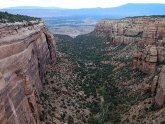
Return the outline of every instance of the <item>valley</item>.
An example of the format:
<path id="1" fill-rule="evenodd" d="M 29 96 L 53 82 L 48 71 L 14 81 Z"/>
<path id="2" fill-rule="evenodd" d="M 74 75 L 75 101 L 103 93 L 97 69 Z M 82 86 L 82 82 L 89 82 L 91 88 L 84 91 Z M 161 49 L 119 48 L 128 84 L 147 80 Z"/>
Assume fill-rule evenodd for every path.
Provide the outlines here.
<path id="1" fill-rule="evenodd" d="M 114 19 L 88 18 L 84 17 L 80 18 L 63 18 L 63 17 L 48 19 L 46 24 L 39 18 L 17 15 L 12 15 L 6 12 L 0 12 L 0 102 L 0 124 L 122 124 L 165 124 L 165 32 L 165 16 L 160 15 L 148 16 L 129 17 L 121 19 Z M 79 33 L 73 33 L 70 29 L 76 27 L 74 30 L 79 30 Z M 55 32 L 51 33 L 49 30 L 56 30 L 60 33 Z M 66 26 L 69 28 L 63 35 Z M 87 28 L 82 31 L 81 28 Z"/>
<path id="2" fill-rule="evenodd" d="M 133 49 L 131 44 L 125 51 L 126 45 L 120 45 L 117 47 L 112 47 L 113 50 L 109 52 L 109 45 L 105 45 L 110 42 L 105 39 L 99 38 L 91 34 L 87 35 L 79 36 L 74 39 L 68 36 L 60 35 L 54 35 L 57 39 L 58 56 L 58 60 L 57 64 L 48 67 L 48 70 L 46 74 L 46 84 L 44 84 L 44 89 L 41 95 L 42 102 L 45 111 L 43 111 L 41 118 L 44 118 L 46 123 L 66 123 L 73 124 L 68 122 L 71 117 L 75 124 L 83 124 L 87 123 L 92 124 L 102 124 L 110 122 L 115 123 L 119 123 L 122 121 L 128 121 L 123 114 L 126 114 L 131 107 L 141 101 L 145 100 L 149 102 L 146 107 L 151 107 L 151 96 L 149 91 L 144 96 L 138 93 L 144 91 L 143 86 L 146 84 L 142 81 L 150 80 L 148 76 L 137 70 L 133 70 L 131 66 L 132 62 L 132 57 L 125 58 Z M 137 87 L 140 86 L 140 91 L 136 92 L 132 92 L 132 87 Z M 141 121 L 145 118 L 137 119 L 137 120 Z M 141 115 L 137 115 L 137 117 Z"/>
<path id="3" fill-rule="evenodd" d="M 53 32 L 54 34 L 58 34 L 67 35 L 73 37 L 73 38 L 79 35 L 87 34 L 93 31 L 95 27 L 96 23 L 103 19 L 107 18 L 109 16 L 98 15 L 100 16 L 87 16 L 83 15 L 85 16 L 73 16 L 55 17 L 51 17 L 43 18 L 46 24 L 52 33 Z"/>

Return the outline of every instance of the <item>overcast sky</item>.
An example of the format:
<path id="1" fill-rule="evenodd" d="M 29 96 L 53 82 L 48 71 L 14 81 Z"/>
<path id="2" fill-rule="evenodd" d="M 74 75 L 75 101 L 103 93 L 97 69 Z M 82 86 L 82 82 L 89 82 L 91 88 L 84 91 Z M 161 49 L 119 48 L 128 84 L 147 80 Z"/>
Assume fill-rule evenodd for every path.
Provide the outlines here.
<path id="1" fill-rule="evenodd" d="M 106 7 L 113 7 L 121 5 L 128 3 L 165 3 L 165 0 L 0 0 L 0 8 L 3 8 L 17 6 L 48 6 L 54 7 L 69 8 L 88 8 L 101 7 L 105 8 Z"/>

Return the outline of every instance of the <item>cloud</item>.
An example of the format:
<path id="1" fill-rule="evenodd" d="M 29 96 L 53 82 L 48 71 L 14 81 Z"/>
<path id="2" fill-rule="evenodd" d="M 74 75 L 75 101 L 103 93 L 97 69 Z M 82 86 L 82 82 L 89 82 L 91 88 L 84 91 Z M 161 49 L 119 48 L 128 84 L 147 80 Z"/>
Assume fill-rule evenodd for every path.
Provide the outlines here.
<path id="1" fill-rule="evenodd" d="M 113 7 L 121 5 L 128 3 L 165 3 L 165 0 L 134 0 L 0 0 L 0 8 L 10 7 L 17 6 L 52 6 L 66 8 L 86 8 L 103 7 Z"/>

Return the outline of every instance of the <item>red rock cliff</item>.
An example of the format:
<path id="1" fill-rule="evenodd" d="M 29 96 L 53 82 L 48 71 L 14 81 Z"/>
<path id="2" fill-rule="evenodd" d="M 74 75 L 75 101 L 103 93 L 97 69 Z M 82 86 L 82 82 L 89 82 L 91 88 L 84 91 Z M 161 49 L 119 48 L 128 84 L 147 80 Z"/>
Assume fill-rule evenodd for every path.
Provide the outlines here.
<path id="1" fill-rule="evenodd" d="M 152 92 L 154 97 L 154 101 L 159 105 L 161 106 L 165 104 L 165 65 L 165 18 L 161 17 L 137 17 L 133 18 L 127 18 L 119 20 L 104 20 L 97 24 L 95 29 L 95 33 L 99 36 L 105 37 L 114 45 L 125 44 L 129 44 L 134 43 L 137 47 L 133 54 L 133 67 L 134 69 L 138 69 L 145 73 L 154 75 L 155 76 L 152 82 Z"/>
<path id="2" fill-rule="evenodd" d="M 30 23 L 1 24 L 0 27 L 0 124 L 39 124 L 39 119 L 37 103 L 37 99 L 40 92 L 42 88 L 42 84 L 44 80 L 45 67 L 48 63 L 56 61 L 56 57 L 54 43 L 55 43 L 53 35 L 49 32 L 43 23 L 30 22 Z"/>
<path id="3" fill-rule="evenodd" d="M 163 18 L 142 17 L 136 17 L 134 18 L 126 18 L 118 20 L 104 20 L 97 24 L 95 30 L 96 33 L 101 36 L 105 36 L 110 38 L 112 43 L 117 45 L 122 43 L 124 44 L 128 44 L 132 42 L 139 42 L 137 43 L 143 45 L 148 45 L 154 43 L 155 43 L 156 40 L 162 40 L 165 35 L 165 30 L 164 32 L 165 26 L 165 19 Z"/>

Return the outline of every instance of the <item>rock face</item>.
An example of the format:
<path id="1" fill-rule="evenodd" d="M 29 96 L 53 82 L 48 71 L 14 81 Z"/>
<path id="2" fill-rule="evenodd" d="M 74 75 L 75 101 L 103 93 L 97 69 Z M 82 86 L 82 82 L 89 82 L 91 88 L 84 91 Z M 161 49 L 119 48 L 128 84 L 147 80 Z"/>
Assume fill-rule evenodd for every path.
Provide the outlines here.
<path id="1" fill-rule="evenodd" d="M 134 70 L 136 68 L 138 68 L 142 71 L 146 73 L 154 73 L 156 68 L 158 56 L 157 47 L 154 45 L 148 45 L 143 51 L 139 51 L 134 53 L 133 66 Z"/>
<path id="2" fill-rule="evenodd" d="M 95 32 L 100 36 L 105 36 L 109 38 L 112 42 L 114 44 L 128 44 L 134 42 L 138 42 L 138 44 L 140 44 L 144 46 L 147 45 L 152 44 L 159 40 L 159 41 L 164 39 L 162 38 L 165 37 L 165 30 L 164 32 L 165 26 L 165 19 L 163 18 L 142 17 L 137 18 L 136 17 L 134 18 L 126 18 L 119 20 L 106 20 L 102 21 L 96 25 Z"/>
<path id="3" fill-rule="evenodd" d="M 165 65 L 164 65 L 161 70 L 160 75 L 159 73 L 159 78 L 157 84 L 157 89 L 154 91 L 156 92 L 155 97 L 155 102 L 159 105 L 161 106 L 164 105 L 165 101 Z"/>
<path id="4" fill-rule="evenodd" d="M 128 19 L 124 19 L 120 20 L 106 20 L 101 22 L 96 25 L 95 32 L 97 32 L 99 35 L 108 37 L 111 41 L 112 39 L 112 43 L 115 45 L 123 44 L 127 44 L 133 42 L 138 41 L 140 40 L 143 28 L 143 27 L 137 24 L 133 24 L 133 21 L 132 21 Z"/>
<path id="5" fill-rule="evenodd" d="M 36 23 L 38 22 L 31 22 L 27 23 L 3 24 L 0 25 L 0 85 L 0 124 L 39 124 L 39 116 L 38 112 L 39 112 L 37 104 L 37 99 L 39 94 L 42 89 L 42 84 L 44 81 L 45 67 L 48 63 L 56 61 L 56 57 L 54 43 L 55 43 L 53 35 L 50 33 L 42 22 Z"/>

